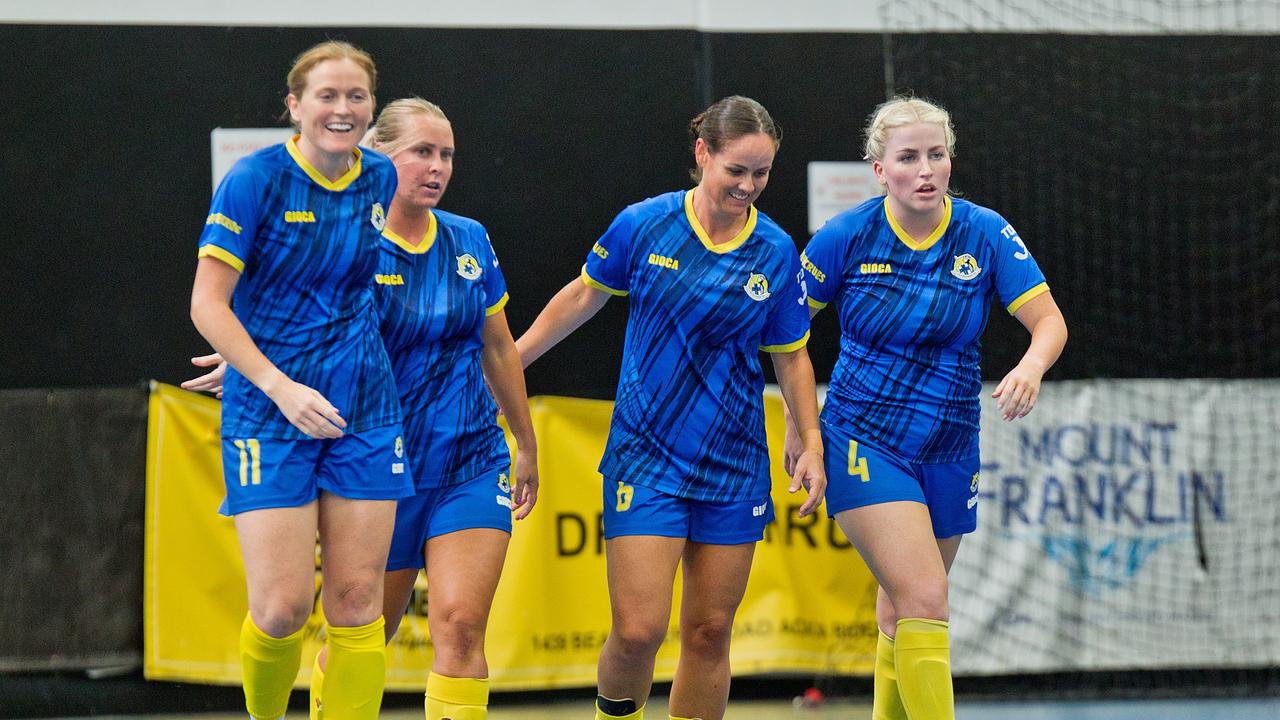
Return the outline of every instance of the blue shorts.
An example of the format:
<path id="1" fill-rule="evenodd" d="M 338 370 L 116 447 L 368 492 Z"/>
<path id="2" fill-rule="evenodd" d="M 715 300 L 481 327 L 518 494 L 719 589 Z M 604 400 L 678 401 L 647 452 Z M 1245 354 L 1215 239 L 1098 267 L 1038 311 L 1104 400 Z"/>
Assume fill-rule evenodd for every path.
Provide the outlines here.
<path id="1" fill-rule="evenodd" d="M 465 529 L 492 528 L 511 534 L 513 502 L 509 477 L 509 466 L 484 472 L 460 484 L 444 487 L 419 489 L 414 496 L 402 499 L 397 504 L 396 520 L 388 558 L 387 571 L 424 568 L 424 547 L 430 538 Z"/>
<path id="2" fill-rule="evenodd" d="M 682 498 L 642 486 L 606 480 L 603 487 L 604 507 L 603 521 L 606 540 L 624 536 L 646 535 L 682 538 L 705 544 L 732 545 L 759 542 L 763 537 L 765 528 L 774 518 L 773 504 L 770 495 L 755 501 L 733 502 L 712 502 Z"/>
<path id="3" fill-rule="evenodd" d="M 979 457 L 948 463 L 913 463 L 892 452 L 859 440 L 844 428 L 823 421 L 821 425 L 825 454 L 825 466 L 828 482 L 825 499 L 828 514 L 832 516 L 844 510 L 892 501 L 916 501 L 928 507 L 935 537 L 944 538 L 972 532 L 976 529 L 979 473 Z"/>
<path id="4" fill-rule="evenodd" d="M 301 506 L 318 499 L 320 490 L 351 499 L 395 500 L 413 494 L 413 483 L 404 449 L 401 426 L 397 424 L 331 439 L 222 438 L 222 466 L 227 494 L 219 512 L 227 516 L 258 509 Z"/>

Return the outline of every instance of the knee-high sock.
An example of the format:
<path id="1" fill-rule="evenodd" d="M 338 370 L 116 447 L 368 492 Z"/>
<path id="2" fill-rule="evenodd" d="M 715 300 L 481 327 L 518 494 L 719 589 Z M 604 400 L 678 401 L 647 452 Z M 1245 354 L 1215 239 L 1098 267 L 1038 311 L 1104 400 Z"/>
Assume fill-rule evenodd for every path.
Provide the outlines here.
<path id="1" fill-rule="evenodd" d="M 323 716 L 322 696 L 324 677 L 324 671 L 320 664 L 320 655 L 318 652 L 314 661 L 311 679 L 309 687 L 309 720 L 322 720 Z"/>
<path id="2" fill-rule="evenodd" d="M 269 636 L 256 625 L 247 613 L 241 629 L 239 644 L 243 675 L 243 684 L 248 714 L 257 720 L 276 720 L 285 714 L 291 689 L 296 678 L 300 664 L 303 635 L 303 629 L 283 638 Z"/>
<path id="3" fill-rule="evenodd" d="M 326 720 L 374 720 L 378 717 L 385 679 L 385 649 L 384 620 L 380 615 L 374 622 L 358 627 L 328 627 L 328 655 L 324 686 L 324 715 Z"/>
<path id="4" fill-rule="evenodd" d="M 872 720 L 909 720 L 900 696 L 894 655 L 895 649 L 895 641 L 887 636 L 884 632 L 880 632 L 876 650 L 876 660 L 874 668 L 874 683 Z"/>
<path id="5" fill-rule="evenodd" d="M 894 650 L 895 667 L 898 675 L 898 689 L 908 717 L 912 720 L 954 720 L 954 706 L 952 680 L 949 658 L 949 627 L 946 621 L 915 618 L 903 618 L 898 621 Z"/>
<path id="6" fill-rule="evenodd" d="M 489 692 L 488 679 L 456 678 L 439 675 L 433 672 L 428 677 L 425 702 L 427 720 L 486 720 Z"/>

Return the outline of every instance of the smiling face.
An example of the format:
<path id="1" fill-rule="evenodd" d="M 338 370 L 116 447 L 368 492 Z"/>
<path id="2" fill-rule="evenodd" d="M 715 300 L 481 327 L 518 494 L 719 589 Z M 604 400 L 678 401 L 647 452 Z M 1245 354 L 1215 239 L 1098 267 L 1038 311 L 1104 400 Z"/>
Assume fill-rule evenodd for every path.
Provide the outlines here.
<path id="1" fill-rule="evenodd" d="M 725 142 L 719 152 L 713 152 L 701 138 L 695 142 L 695 158 L 702 177 L 698 187 L 698 196 L 711 202 L 713 212 L 733 217 L 744 215 L 768 184 L 769 176 L 776 152 L 776 143 L 772 137 L 761 132 L 741 136 Z"/>
<path id="2" fill-rule="evenodd" d="M 407 121 L 405 129 L 406 146 L 391 158 L 397 170 L 398 184 L 394 202 L 418 210 L 428 210 L 437 206 L 450 180 L 453 168 L 454 138 L 451 124 L 442 118 L 418 114 Z"/>
<path id="3" fill-rule="evenodd" d="M 367 71 L 350 58 L 323 60 L 307 72 L 304 87 L 300 95 L 291 92 L 287 98 L 290 115 L 301 136 L 297 145 L 305 158 L 319 169 L 339 166 L 344 169 L 348 158 L 372 121 L 374 104 L 370 78 Z"/>
<path id="4" fill-rule="evenodd" d="M 888 133 L 882 158 L 872 163 L 878 181 L 886 189 L 891 210 L 899 219 L 906 216 L 931 217 L 942 210 L 943 198 L 948 190 L 951 171 L 951 158 L 948 151 L 944 127 L 938 123 L 920 122 L 893 128 Z"/>

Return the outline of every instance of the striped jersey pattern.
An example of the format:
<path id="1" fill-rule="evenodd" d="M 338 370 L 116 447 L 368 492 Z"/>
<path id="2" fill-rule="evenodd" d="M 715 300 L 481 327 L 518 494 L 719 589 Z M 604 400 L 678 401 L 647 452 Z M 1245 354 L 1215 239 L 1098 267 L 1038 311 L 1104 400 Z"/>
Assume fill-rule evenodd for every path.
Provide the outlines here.
<path id="1" fill-rule="evenodd" d="M 944 463 L 972 458 L 978 454 L 980 371 L 980 338 L 989 318 L 992 297 L 997 295 L 1011 314 L 1029 300 L 1048 290 L 1043 274 L 1012 226 L 994 211 L 961 199 L 945 198 L 946 215 L 930 237 L 917 243 L 897 224 L 882 196 L 836 216 L 816 233 L 802 255 L 812 307 L 820 308 L 835 301 L 841 328 L 840 352 L 825 401 L 823 421 L 842 423 L 861 439 L 895 451 L 912 463 Z"/>
<path id="2" fill-rule="evenodd" d="M 242 272 L 233 294 L 232 309 L 260 350 L 289 378 L 317 390 L 334 405 L 347 422 L 347 434 L 398 423 L 399 409 L 389 361 L 378 333 L 372 279 L 378 265 L 380 234 L 396 185 L 395 169 L 387 158 L 369 150 L 357 150 L 353 167 L 338 181 L 328 181 L 301 156 L 295 138 L 287 143 L 264 148 L 238 161 L 217 188 L 199 245 L 199 255 L 217 258 Z M 229 366 L 225 377 L 222 410 L 222 437 L 304 438 L 267 396 Z"/>
<path id="3" fill-rule="evenodd" d="M 452 486 L 509 464 L 510 457 L 502 430 L 497 423 L 497 408 L 486 386 L 481 367 L 482 332 L 486 318 L 501 311 L 508 300 L 504 278 L 484 227 L 474 220 L 435 209 L 424 237 L 411 243 L 388 230 L 383 233 L 381 268 L 376 278 L 381 331 L 392 363 L 404 418 L 403 424 L 418 489 Z"/>
<path id="4" fill-rule="evenodd" d="M 587 284 L 613 294 L 629 296 L 630 308 L 617 396 L 605 453 L 599 468 L 606 480 L 634 483 L 680 497 L 715 502 L 759 500 L 769 494 L 769 465 L 764 428 L 760 351 L 785 352 L 801 348 L 808 339 L 808 317 L 802 270 L 793 240 L 767 217 L 751 206 L 744 230 L 730 242 L 714 246 L 692 211 L 692 191 L 677 191 L 636 203 L 620 213 L 588 254 L 582 277 Z"/>

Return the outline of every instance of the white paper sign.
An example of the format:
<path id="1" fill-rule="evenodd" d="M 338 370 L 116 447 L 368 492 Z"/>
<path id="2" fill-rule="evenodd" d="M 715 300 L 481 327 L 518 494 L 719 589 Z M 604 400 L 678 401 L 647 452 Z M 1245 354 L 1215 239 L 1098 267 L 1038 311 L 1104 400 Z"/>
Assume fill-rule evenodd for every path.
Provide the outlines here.
<path id="1" fill-rule="evenodd" d="M 808 217 L 809 233 L 815 233 L 828 219 L 881 193 L 870 162 L 809 162 L 808 167 Z"/>
<path id="2" fill-rule="evenodd" d="M 281 143 L 289 139 L 296 132 L 291 128 L 280 127 L 276 128 L 215 128 L 211 134 L 212 187 L 216 189 L 223 176 L 227 173 L 237 160 L 257 150 L 267 146 Z"/>

